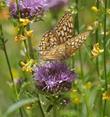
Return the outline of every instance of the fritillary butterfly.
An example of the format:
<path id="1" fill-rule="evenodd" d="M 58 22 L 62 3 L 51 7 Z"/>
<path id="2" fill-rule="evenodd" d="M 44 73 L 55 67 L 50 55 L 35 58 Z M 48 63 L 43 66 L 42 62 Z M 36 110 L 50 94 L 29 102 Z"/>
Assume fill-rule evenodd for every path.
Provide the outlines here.
<path id="1" fill-rule="evenodd" d="M 70 12 L 66 12 L 65 14 L 53 29 L 45 33 L 43 37 L 39 46 L 39 51 L 42 59 L 45 60 L 62 60 L 67 58 L 71 56 L 76 50 L 80 48 L 80 47 L 84 42 L 87 38 L 89 34 L 89 31 L 82 33 L 76 36 L 74 36 L 73 30 L 72 17 L 72 13 Z"/>

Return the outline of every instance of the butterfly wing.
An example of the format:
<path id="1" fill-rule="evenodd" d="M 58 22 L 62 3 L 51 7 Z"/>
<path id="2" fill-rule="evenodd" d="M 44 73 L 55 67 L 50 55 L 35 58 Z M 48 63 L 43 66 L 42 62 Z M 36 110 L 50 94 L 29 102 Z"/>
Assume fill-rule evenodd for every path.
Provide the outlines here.
<path id="1" fill-rule="evenodd" d="M 73 53 L 78 49 L 81 47 L 81 46 L 86 40 L 90 33 L 90 31 L 86 31 L 88 32 L 83 32 L 83 33 L 76 35 L 78 36 L 73 37 L 66 42 L 65 45 L 67 50 L 66 53 L 69 54 Z"/>
<path id="2" fill-rule="evenodd" d="M 58 41 L 54 32 L 53 31 L 49 31 L 45 33 L 40 43 L 39 48 L 39 52 L 42 56 L 43 52 L 47 51 L 51 50 L 49 49 L 56 46 L 54 45 L 58 45 Z"/>
<path id="3" fill-rule="evenodd" d="M 68 37 L 71 37 L 72 35 L 73 26 L 72 21 L 72 13 L 70 12 L 66 12 L 65 14 L 60 20 L 54 28 L 53 30 L 46 32 L 41 40 L 39 47 L 39 51 L 41 55 L 44 54 L 44 51 L 48 51 L 52 48 L 63 43 L 67 41 Z"/>
<path id="4" fill-rule="evenodd" d="M 47 59 L 47 61 L 50 60 L 63 60 L 61 59 L 65 58 L 66 54 L 65 56 L 66 52 L 65 54 L 66 48 L 65 44 L 60 44 L 62 45 L 59 45 L 49 51 L 45 52 L 45 53 L 41 58 L 46 61 Z"/>
<path id="5" fill-rule="evenodd" d="M 53 48 L 49 51 L 44 53 L 46 54 L 43 56 L 42 57 L 43 60 L 62 60 L 69 57 L 74 53 L 75 53 L 76 50 L 80 48 L 83 43 L 84 43 L 87 38 L 89 34 L 89 32 L 86 32 L 82 33 L 75 37 L 69 37 L 69 40 L 64 43 L 57 46 Z"/>
<path id="6" fill-rule="evenodd" d="M 54 30 L 56 34 L 59 39 L 60 43 L 61 44 L 67 41 L 68 38 L 66 37 L 70 37 L 73 36 L 73 20 L 72 13 L 70 12 L 66 12 L 65 14 L 60 20 L 55 27 Z"/>

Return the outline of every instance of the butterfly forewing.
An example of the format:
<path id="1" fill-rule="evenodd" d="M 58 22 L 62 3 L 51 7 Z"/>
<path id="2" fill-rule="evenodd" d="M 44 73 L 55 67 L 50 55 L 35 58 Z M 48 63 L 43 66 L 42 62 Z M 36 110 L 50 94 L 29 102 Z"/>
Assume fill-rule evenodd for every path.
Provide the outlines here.
<path id="1" fill-rule="evenodd" d="M 53 31 L 49 31 L 46 33 L 45 34 L 42 39 L 39 46 L 39 51 L 41 55 L 43 55 L 41 54 L 45 51 L 49 51 L 48 50 L 56 45 L 58 45 L 58 43 L 55 33 L 51 32 Z"/>
<path id="2" fill-rule="evenodd" d="M 52 48 L 56 46 L 66 42 L 69 38 L 67 37 L 71 37 L 73 35 L 72 33 L 73 29 L 72 20 L 72 16 L 71 12 L 66 12 L 65 14 L 57 24 L 52 30 L 45 33 L 43 37 L 39 46 L 39 51 L 41 55 L 45 52 L 43 51 L 48 51 Z"/>
<path id="3" fill-rule="evenodd" d="M 57 24 L 55 28 L 54 29 L 55 32 L 60 41 L 60 44 L 65 43 L 63 42 L 67 41 L 68 38 L 66 37 L 71 37 L 73 34 L 73 22 L 72 13 L 70 12 L 66 12 L 65 14 Z"/>

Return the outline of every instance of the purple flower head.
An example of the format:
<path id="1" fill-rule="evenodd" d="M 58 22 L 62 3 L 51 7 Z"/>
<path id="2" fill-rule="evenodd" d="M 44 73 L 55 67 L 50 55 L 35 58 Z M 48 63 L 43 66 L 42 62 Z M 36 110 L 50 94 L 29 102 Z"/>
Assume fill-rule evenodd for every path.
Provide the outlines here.
<path id="1" fill-rule="evenodd" d="M 49 92 L 54 93 L 61 91 L 66 91 L 70 90 L 72 83 L 72 82 L 75 78 L 75 76 L 76 76 L 74 72 L 69 70 L 67 66 L 63 63 L 57 62 L 54 61 L 54 62 L 47 63 L 41 66 L 35 67 L 34 70 L 34 79 L 37 87 L 42 90 L 45 91 Z"/>
<path id="2" fill-rule="evenodd" d="M 49 6 L 47 7 L 53 10 L 56 10 L 63 7 L 63 6 L 67 5 L 67 4 L 69 0 L 45 0 L 47 5 Z"/>
<path id="3" fill-rule="evenodd" d="M 46 7 L 45 0 L 18 0 L 18 6 L 15 1 L 17 0 L 6 0 L 7 6 L 9 6 L 10 13 L 12 17 L 17 18 L 18 18 L 18 14 L 20 13 L 21 18 L 25 18 L 26 17 L 31 19 L 35 17 L 38 17 L 42 15 L 44 10 L 45 10 Z M 19 13 L 18 11 L 19 8 Z"/>

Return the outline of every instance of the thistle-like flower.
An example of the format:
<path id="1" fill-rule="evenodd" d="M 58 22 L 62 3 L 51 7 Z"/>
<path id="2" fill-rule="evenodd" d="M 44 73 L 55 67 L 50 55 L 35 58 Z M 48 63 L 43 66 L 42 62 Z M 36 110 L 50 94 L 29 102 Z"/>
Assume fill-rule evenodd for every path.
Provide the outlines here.
<path id="1" fill-rule="evenodd" d="M 43 12 L 45 9 L 46 3 L 45 5 L 45 0 L 18 0 L 18 2 L 17 4 L 15 0 L 6 0 L 7 6 L 9 6 L 9 10 L 12 17 L 17 18 L 18 18 L 19 14 L 21 18 L 27 18 L 32 19 L 33 18 L 42 16 Z"/>
<path id="2" fill-rule="evenodd" d="M 37 87 L 43 91 L 44 91 L 52 93 L 58 93 L 62 91 L 66 91 L 70 90 L 72 83 L 76 76 L 74 72 L 74 71 L 69 70 L 69 69 L 64 63 L 56 62 L 55 61 L 53 62 L 47 63 L 43 65 L 35 67 L 33 70 L 34 72 L 34 74 L 33 74 L 35 82 Z"/>

